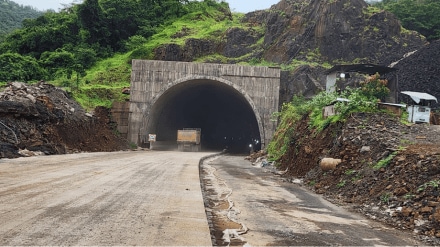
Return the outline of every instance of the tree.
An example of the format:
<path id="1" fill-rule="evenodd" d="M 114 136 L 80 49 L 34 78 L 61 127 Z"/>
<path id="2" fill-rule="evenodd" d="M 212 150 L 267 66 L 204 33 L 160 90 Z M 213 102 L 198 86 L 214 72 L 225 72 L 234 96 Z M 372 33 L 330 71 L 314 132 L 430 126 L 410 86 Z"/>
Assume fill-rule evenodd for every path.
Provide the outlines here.
<path id="1" fill-rule="evenodd" d="M 79 28 L 75 16 L 66 12 L 58 13 L 48 12 L 43 15 L 35 19 L 28 19 L 23 22 L 23 28 L 15 31 L 6 37 L 0 48 L 0 51 L 5 52 L 13 52 L 25 55 L 30 55 L 38 59 L 43 52 L 48 51 L 53 51 L 68 43 L 78 43 L 79 38 L 78 37 Z"/>
<path id="2" fill-rule="evenodd" d="M 0 55 L 0 81 L 20 81 L 27 82 L 33 80 L 40 80 L 46 78 L 46 71 L 40 66 L 35 58 L 28 56 L 23 56 L 19 54 L 15 53 L 6 53 Z"/>
<path id="3" fill-rule="evenodd" d="M 97 60 L 97 54 L 92 48 L 76 47 L 74 47 L 76 48 L 72 51 L 74 55 L 75 63 L 77 64 L 81 64 L 83 68 L 90 68 Z"/>
<path id="4" fill-rule="evenodd" d="M 98 0 L 85 0 L 82 4 L 78 5 L 77 12 L 79 23 L 84 32 L 83 38 L 86 43 L 91 44 L 97 43 L 103 46 L 107 46 L 108 44 L 107 40 L 110 35 L 110 31 L 107 26 L 105 17 L 102 9 L 100 5 Z"/>
<path id="5" fill-rule="evenodd" d="M 376 4 L 374 4 L 383 9 L 391 12 L 397 16 L 402 23 L 402 26 L 407 29 L 416 31 L 422 34 L 430 41 L 440 38 L 440 0 L 384 0 Z"/>
<path id="6" fill-rule="evenodd" d="M 71 53 L 61 49 L 57 49 L 56 51 L 52 52 L 47 51 L 42 54 L 40 60 L 40 64 L 42 64 L 47 70 L 49 74 L 49 79 L 53 79 L 58 76 L 62 74 L 66 74 L 70 70 L 74 63 L 74 55 Z"/>
<path id="7" fill-rule="evenodd" d="M 22 21 L 26 19 L 32 19 L 37 17 L 43 14 L 43 13 L 29 6 L 25 6 L 17 4 L 13 1 L 7 0 L 0 0 L 0 41 L 6 35 L 13 31 L 22 27 Z"/>

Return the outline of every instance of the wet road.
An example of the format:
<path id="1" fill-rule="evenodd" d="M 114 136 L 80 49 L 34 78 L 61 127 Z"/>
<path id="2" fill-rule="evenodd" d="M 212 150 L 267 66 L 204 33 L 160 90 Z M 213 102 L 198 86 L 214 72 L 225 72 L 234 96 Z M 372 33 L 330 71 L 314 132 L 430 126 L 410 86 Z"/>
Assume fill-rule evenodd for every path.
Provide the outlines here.
<path id="1" fill-rule="evenodd" d="M 411 233 L 398 231 L 367 219 L 362 216 L 330 203 L 319 196 L 296 184 L 285 182 L 264 168 L 253 166 L 242 157 L 223 156 L 203 165 L 203 177 L 207 192 L 205 196 L 210 198 L 208 204 L 213 208 L 212 215 L 216 215 L 217 225 L 231 227 L 235 226 L 237 230 L 229 229 L 227 236 L 218 233 L 217 235 L 228 241 L 217 241 L 217 245 L 225 245 L 229 243 L 242 245 L 247 243 L 252 246 L 312 245 L 317 246 L 331 245 L 354 246 L 371 246 L 384 245 L 388 246 L 407 245 L 423 245 L 412 238 Z M 219 220 L 219 218 L 228 217 L 233 223 Z M 221 201 L 227 202 L 222 205 Z M 236 233 L 241 233 L 237 237 Z"/>
<path id="2" fill-rule="evenodd" d="M 144 245 L 151 246 L 190 245 L 207 246 L 212 244 L 201 191 L 198 166 L 200 158 L 211 153 L 154 152 L 131 152 L 99 153 L 33 157 L 0 161 L 0 245 L 76 245 L 86 246 Z M 216 209 L 224 212 L 216 214 L 233 220 L 229 222 L 216 222 L 229 229 L 227 237 L 232 244 L 267 245 L 349 245 L 353 246 L 368 245 L 421 245 L 408 234 L 391 229 L 334 205 L 297 185 L 283 182 L 267 170 L 252 166 L 241 157 L 222 156 L 203 165 L 202 176 L 208 196 L 213 197 L 215 211 L 208 210 L 208 215 L 214 215 Z"/>
<path id="3" fill-rule="evenodd" d="M 102 246 L 129 245 L 169 246 L 182 245 L 212 245 L 202 197 L 199 178 L 199 159 L 209 153 L 155 152 L 142 152 L 97 153 L 33 157 L 8 160 L 4 159 L 0 160 L 0 245 L 58 245 L 98 245 Z"/>

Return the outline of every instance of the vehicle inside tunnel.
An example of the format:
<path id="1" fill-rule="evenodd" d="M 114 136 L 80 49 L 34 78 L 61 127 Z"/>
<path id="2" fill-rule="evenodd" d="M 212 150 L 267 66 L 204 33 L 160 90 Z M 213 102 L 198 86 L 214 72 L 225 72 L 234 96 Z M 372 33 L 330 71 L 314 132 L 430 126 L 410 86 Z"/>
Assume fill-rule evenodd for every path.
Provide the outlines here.
<path id="1" fill-rule="evenodd" d="M 201 128 L 201 142 L 202 150 L 217 151 L 227 149 L 228 152 L 235 153 L 248 153 L 252 150 L 259 150 L 261 147 L 261 138 L 257 120 L 254 111 L 244 96 L 238 91 L 225 83 L 209 80 L 193 80 L 178 84 L 165 92 L 154 104 L 149 115 L 147 131 L 150 133 L 155 133 L 158 142 L 169 143 L 169 145 L 177 144 L 177 130 L 188 128 Z"/>

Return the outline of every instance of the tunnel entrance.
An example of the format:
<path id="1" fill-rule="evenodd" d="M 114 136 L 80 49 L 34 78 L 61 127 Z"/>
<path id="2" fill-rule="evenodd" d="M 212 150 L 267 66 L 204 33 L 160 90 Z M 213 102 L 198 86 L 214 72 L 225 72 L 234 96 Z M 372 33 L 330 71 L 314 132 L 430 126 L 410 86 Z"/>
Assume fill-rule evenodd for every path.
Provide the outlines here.
<path id="1" fill-rule="evenodd" d="M 261 149 L 261 140 L 259 126 L 254 111 L 244 96 L 232 87 L 221 82 L 204 79 L 198 79 L 180 83 L 172 87 L 162 94 L 152 107 L 148 122 L 147 132 L 157 134 L 157 142 L 167 143 L 170 145 L 176 145 L 177 135 L 177 130 L 185 128 L 201 128 L 201 136 L 202 150 L 216 151 L 226 149 L 230 152 L 235 153 L 249 153 L 251 150 L 250 144 L 253 150 L 257 150 Z"/>

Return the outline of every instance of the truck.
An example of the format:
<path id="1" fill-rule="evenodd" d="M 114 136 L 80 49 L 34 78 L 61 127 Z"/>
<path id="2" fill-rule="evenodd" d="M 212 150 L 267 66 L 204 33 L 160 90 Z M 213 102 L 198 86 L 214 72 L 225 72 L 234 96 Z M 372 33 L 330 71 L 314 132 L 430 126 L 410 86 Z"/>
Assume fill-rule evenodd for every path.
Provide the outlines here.
<path id="1" fill-rule="evenodd" d="M 199 128 L 183 128 L 182 130 L 178 130 L 177 133 L 177 138 L 178 150 L 180 151 L 184 151 L 197 152 L 201 151 L 201 129 Z"/>

